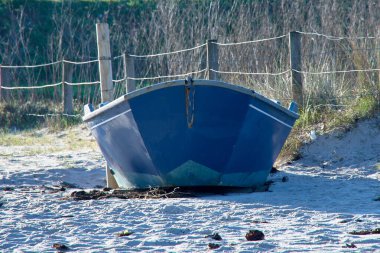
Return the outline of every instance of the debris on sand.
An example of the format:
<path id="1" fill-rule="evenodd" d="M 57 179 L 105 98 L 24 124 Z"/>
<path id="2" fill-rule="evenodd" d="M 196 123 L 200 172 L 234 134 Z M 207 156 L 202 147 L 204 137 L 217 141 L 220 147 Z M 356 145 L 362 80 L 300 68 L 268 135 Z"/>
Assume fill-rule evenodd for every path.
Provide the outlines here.
<path id="1" fill-rule="evenodd" d="M 66 191 L 66 188 L 65 188 L 61 186 L 56 186 L 50 187 L 46 186 L 42 186 L 41 188 L 41 192 L 43 193 L 47 193 L 52 194 L 61 192 Z"/>
<path id="2" fill-rule="evenodd" d="M 255 224 L 264 223 L 270 223 L 268 221 L 262 220 L 255 220 L 251 222 Z"/>
<path id="3" fill-rule="evenodd" d="M 56 248 L 54 249 L 61 251 L 65 251 L 70 250 L 70 248 L 63 244 L 58 243 L 54 243 L 52 247 L 52 248 Z"/>
<path id="4" fill-rule="evenodd" d="M 211 239 L 219 241 L 223 239 L 222 238 L 218 233 L 214 233 L 210 235 L 205 236 L 207 237 L 205 238 L 211 238 Z"/>
<path id="5" fill-rule="evenodd" d="M 209 243 L 208 246 L 209 249 L 217 249 L 222 245 L 214 243 L 213 243 Z"/>
<path id="6" fill-rule="evenodd" d="M 245 236 L 245 238 L 249 241 L 253 241 L 264 240 L 265 237 L 263 232 L 258 230 L 249 230 L 249 231 Z"/>
<path id="7" fill-rule="evenodd" d="M 357 246 L 353 243 L 349 244 L 345 243 L 347 244 L 341 248 L 357 248 Z"/>
<path id="8" fill-rule="evenodd" d="M 377 229 L 369 230 L 355 231 L 349 232 L 349 234 L 354 235 L 363 235 L 376 234 L 380 234 L 380 228 L 375 228 Z"/>
<path id="9" fill-rule="evenodd" d="M 115 234 L 119 237 L 122 237 L 131 235 L 134 233 L 128 230 L 123 230 L 125 231 Z"/>
<path id="10" fill-rule="evenodd" d="M 171 198 L 192 197 L 196 195 L 186 192 L 181 192 L 177 190 L 179 188 L 169 189 L 165 189 L 157 188 L 146 190 L 123 190 L 119 189 L 111 190 L 107 188 L 101 190 L 96 190 L 86 191 L 82 190 L 78 191 L 74 191 L 68 196 L 63 199 L 84 200 L 91 200 L 112 198 L 127 199 L 152 199 Z"/>
<path id="11" fill-rule="evenodd" d="M 6 191 L 13 191 L 14 189 L 15 188 L 11 187 L 5 186 L 7 187 L 2 187 L 1 190 Z"/>

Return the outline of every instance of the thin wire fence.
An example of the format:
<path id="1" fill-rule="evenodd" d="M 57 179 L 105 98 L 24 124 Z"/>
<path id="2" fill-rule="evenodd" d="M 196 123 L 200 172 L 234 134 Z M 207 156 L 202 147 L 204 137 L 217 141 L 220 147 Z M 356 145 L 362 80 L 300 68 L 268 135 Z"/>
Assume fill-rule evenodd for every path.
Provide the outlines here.
<path id="1" fill-rule="evenodd" d="M 280 35 L 275 37 L 239 42 L 210 42 L 218 47 L 219 54 L 218 63 L 219 69 L 207 68 L 207 43 L 190 48 L 154 54 L 136 55 L 132 54 L 127 56 L 133 58 L 139 64 L 135 64 L 135 76 L 127 76 L 125 62 L 126 53 L 112 58 L 114 91 L 115 96 L 119 96 L 125 93 L 128 80 L 136 81 L 138 88 L 148 86 L 158 81 L 163 81 L 190 76 L 194 78 L 206 78 L 207 72 L 211 71 L 218 74 L 220 80 L 240 84 L 260 92 L 264 95 L 286 102 L 292 99 L 292 92 L 290 83 L 291 73 L 296 72 L 303 75 L 305 97 L 309 101 L 334 101 L 338 107 L 344 104 L 338 100 L 346 100 L 358 96 L 361 91 L 372 89 L 374 95 L 378 96 L 379 90 L 380 68 L 380 38 L 373 36 L 352 37 L 327 35 L 315 32 L 298 32 L 302 37 L 302 56 L 303 66 L 301 70 L 297 70 L 290 67 L 289 34 Z M 32 98 L 36 93 L 44 98 L 46 93 L 53 94 L 53 99 L 60 100 L 63 85 L 73 86 L 77 99 L 83 102 L 99 102 L 100 93 L 98 68 L 99 60 L 77 61 L 63 60 L 42 64 L 16 66 L 6 65 L 0 65 L 0 93 L 4 97 L 5 90 L 12 99 L 12 91 L 18 91 L 16 98 L 21 98 L 32 94 Z M 63 69 L 66 63 L 73 66 L 73 80 L 63 80 Z M 36 90 L 43 90 L 51 88 L 46 92 Z M 19 85 L 25 82 L 29 85 Z M 40 83 L 43 79 L 47 83 Z"/>

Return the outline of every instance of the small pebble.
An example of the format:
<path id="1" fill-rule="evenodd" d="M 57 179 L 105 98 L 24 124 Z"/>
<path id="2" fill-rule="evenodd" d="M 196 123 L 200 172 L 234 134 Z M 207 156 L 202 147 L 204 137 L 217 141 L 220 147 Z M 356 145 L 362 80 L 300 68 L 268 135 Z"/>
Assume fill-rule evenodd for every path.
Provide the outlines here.
<path id="1" fill-rule="evenodd" d="M 218 249 L 221 245 L 213 243 L 209 243 L 208 245 L 209 249 Z"/>
<path id="2" fill-rule="evenodd" d="M 249 230 L 249 231 L 245 236 L 245 238 L 249 241 L 253 241 L 264 240 L 265 237 L 263 232 L 262 232 L 258 230 Z"/>
<path id="3" fill-rule="evenodd" d="M 120 237 L 128 236 L 134 233 L 127 230 L 124 231 L 120 233 L 117 233 L 117 236 Z"/>
<path id="4" fill-rule="evenodd" d="M 218 233 L 214 233 L 210 235 L 205 236 L 207 237 L 205 238 L 209 238 L 220 241 L 221 239 L 222 241 L 222 238 Z"/>
<path id="5" fill-rule="evenodd" d="M 353 243 L 349 244 L 347 244 L 341 248 L 357 248 L 357 246 Z"/>
<path id="6" fill-rule="evenodd" d="M 66 246 L 66 245 L 58 243 L 54 243 L 52 247 L 58 250 L 62 250 L 65 251 L 70 249 Z"/>

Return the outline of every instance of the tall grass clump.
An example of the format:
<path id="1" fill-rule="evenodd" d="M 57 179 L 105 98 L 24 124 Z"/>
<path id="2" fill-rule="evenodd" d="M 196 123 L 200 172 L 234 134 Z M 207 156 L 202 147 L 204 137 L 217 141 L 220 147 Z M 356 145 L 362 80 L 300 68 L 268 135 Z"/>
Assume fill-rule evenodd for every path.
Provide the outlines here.
<path id="1" fill-rule="evenodd" d="M 48 127 L 51 129 L 61 129 L 81 123 L 81 117 L 70 117 L 66 116 L 61 113 L 62 109 L 61 106 L 56 104 L 52 102 L 41 101 L 35 102 L 28 101 L 24 103 L 17 103 L 14 101 L 9 102 L 4 102 L 0 103 L 0 127 L 4 130 L 24 130 L 34 128 Z M 78 113 L 78 108 L 76 110 Z"/>

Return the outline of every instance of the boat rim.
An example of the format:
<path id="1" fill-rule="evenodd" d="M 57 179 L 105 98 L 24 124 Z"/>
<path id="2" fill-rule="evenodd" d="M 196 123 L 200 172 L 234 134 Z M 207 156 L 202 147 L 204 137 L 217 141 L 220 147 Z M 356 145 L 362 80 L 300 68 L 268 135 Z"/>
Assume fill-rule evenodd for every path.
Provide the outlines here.
<path id="1" fill-rule="evenodd" d="M 174 86 L 211 86 L 220 87 L 232 90 L 249 95 L 266 103 L 287 114 L 287 115 L 297 119 L 300 116 L 296 113 L 287 109 L 281 105 L 251 89 L 239 85 L 228 83 L 223 81 L 215 80 L 193 79 L 190 85 L 186 79 L 182 79 L 178 80 L 174 80 L 162 82 L 158 83 L 135 90 L 123 95 L 116 99 L 95 110 L 84 115 L 82 119 L 86 122 L 94 118 L 125 101 L 144 94 L 149 92 Z"/>

